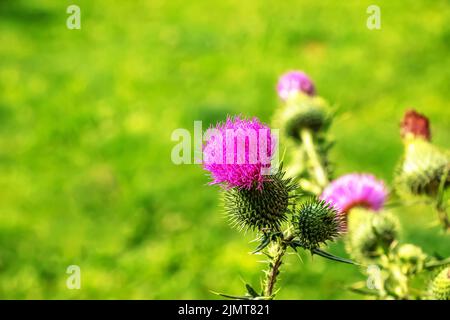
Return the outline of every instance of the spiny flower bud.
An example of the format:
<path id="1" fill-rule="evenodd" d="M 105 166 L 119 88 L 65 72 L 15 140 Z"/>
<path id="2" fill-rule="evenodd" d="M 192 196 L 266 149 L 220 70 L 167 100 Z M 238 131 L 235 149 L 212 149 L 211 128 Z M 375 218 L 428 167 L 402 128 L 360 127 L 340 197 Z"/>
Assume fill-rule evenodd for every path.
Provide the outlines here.
<path id="1" fill-rule="evenodd" d="M 282 129 L 282 133 L 287 136 L 300 141 L 300 131 L 303 129 L 308 129 L 316 132 L 324 128 L 329 122 L 329 116 L 328 111 L 329 107 L 326 101 L 319 97 L 312 97 L 302 94 L 297 94 L 299 95 L 292 96 L 287 100 L 285 104 L 275 116 L 274 125 Z"/>
<path id="2" fill-rule="evenodd" d="M 232 225 L 236 227 L 240 230 L 252 230 L 261 231 L 265 229 L 275 230 L 279 230 L 280 225 L 287 219 L 286 215 L 290 212 L 291 207 L 294 203 L 296 185 L 289 179 L 284 179 L 284 174 L 280 170 L 276 175 L 268 176 L 263 182 L 260 189 L 254 188 L 248 189 L 235 187 L 224 190 L 224 207 L 227 214 Z"/>
<path id="3" fill-rule="evenodd" d="M 436 147 L 427 141 L 422 139 L 410 139 L 406 141 L 404 158 L 400 165 L 396 171 L 395 183 L 397 192 L 404 195 L 409 193 L 416 194 L 423 194 L 432 196 L 437 194 L 441 180 L 446 172 L 450 171 L 450 159 L 449 155 L 441 151 Z M 450 175 L 447 175 L 446 186 L 450 181 Z"/>
<path id="4" fill-rule="evenodd" d="M 399 222 L 394 216 L 387 212 L 374 213 L 365 209 L 357 208 L 348 216 L 348 234 L 346 240 L 346 249 L 353 258 L 358 261 L 371 261 L 377 258 L 387 250 L 398 236 Z"/>
<path id="5" fill-rule="evenodd" d="M 298 238 L 301 246 L 306 249 L 311 249 L 318 248 L 322 244 L 335 239 L 345 231 L 345 222 L 342 215 L 333 207 L 328 204 L 324 201 L 314 199 L 306 202 L 301 207 L 293 216 L 292 222 L 294 227 L 294 233 Z"/>
<path id="6" fill-rule="evenodd" d="M 278 82 L 277 87 L 277 92 L 281 99 L 285 100 L 292 96 L 300 92 L 304 93 L 308 95 L 314 95 L 315 91 L 314 85 L 308 76 L 304 72 L 300 71 L 289 71 L 281 76 Z"/>
<path id="7" fill-rule="evenodd" d="M 430 289 L 432 298 L 438 300 L 450 300 L 450 267 L 447 267 L 440 271 L 438 275 L 434 278 L 431 284 Z"/>
<path id="8" fill-rule="evenodd" d="M 431 135 L 429 121 L 427 117 L 411 109 L 406 111 L 400 125 L 401 127 L 401 135 L 404 139 L 409 137 L 420 138 L 430 141 L 431 139 Z"/>
<path id="9" fill-rule="evenodd" d="M 427 258 L 427 255 L 423 252 L 421 248 L 411 244 L 403 244 L 398 247 L 396 251 L 396 255 L 402 270 L 406 274 L 415 274 L 423 270 L 424 265 Z"/>

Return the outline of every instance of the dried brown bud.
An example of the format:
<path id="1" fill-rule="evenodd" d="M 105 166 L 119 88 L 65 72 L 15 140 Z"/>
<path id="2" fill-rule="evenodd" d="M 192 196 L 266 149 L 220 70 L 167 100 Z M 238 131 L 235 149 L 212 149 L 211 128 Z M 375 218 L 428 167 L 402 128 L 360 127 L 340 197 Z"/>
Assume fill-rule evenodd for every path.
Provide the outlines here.
<path id="1" fill-rule="evenodd" d="M 428 118 L 412 109 L 406 111 L 402 121 L 400 125 L 401 127 L 401 134 L 402 138 L 412 135 L 414 137 L 419 137 L 429 141 L 431 140 L 431 134 L 430 129 L 429 122 Z"/>

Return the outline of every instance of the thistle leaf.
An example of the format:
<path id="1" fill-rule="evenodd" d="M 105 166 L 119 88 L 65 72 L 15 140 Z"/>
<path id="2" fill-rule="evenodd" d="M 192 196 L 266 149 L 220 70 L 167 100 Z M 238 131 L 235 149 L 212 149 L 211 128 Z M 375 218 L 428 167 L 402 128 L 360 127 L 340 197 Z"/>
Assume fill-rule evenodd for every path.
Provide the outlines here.
<path id="1" fill-rule="evenodd" d="M 352 287 L 348 287 L 348 291 L 349 290 L 354 293 L 367 296 L 379 296 L 379 294 L 375 291 L 364 288 L 363 287 L 351 286 Z"/>
<path id="2" fill-rule="evenodd" d="M 262 237 L 261 242 L 254 251 L 250 252 L 253 254 L 257 253 L 264 249 L 270 243 L 271 239 L 271 235 L 269 234 L 264 234 Z"/>
<path id="3" fill-rule="evenodd" d="M 446 266 L 450 265 L 450 258 L 448 258 L 446 259 L 434 261 L 429 262 L 425 264 L 425 269 L 429 270 L 432 269 L 444 266 Z"/>
<path id="4" fill-rule="evenodd" d="M 211 293 L 225 298 L 237 300 L 252 300 L 252 297 L 248 296 L 238 296 L 230 295 L 213 291 L 210 290 Z"/>
<path id="5" fill-rule="evenodd" d="M 260 295 L 250 286 L 252 285 L 246 284 L 245 284 L 248 294 L 254 298 L 258 297 Z"/>
<path id="6" fill-rule="evenodd" d="M 348 264 L 357 265 L 361 265 L 351 260 L 339 257 L 332 254 L 326 252 L 318 248 L 313 248 L 310 253 L 318 255 L 331 260 Z"/>

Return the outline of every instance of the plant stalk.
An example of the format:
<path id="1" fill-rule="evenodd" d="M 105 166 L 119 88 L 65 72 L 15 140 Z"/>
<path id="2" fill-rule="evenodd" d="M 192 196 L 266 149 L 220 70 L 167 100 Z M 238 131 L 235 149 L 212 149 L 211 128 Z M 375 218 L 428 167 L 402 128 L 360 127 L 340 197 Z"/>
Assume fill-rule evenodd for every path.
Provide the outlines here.
<path id="1" fill-rule="evenodd" d="M 436 210 L 438 214 L 438 217 L 444 229 L 444 233 L 450 231 L 450 223 L 446 210 L 444 200 L 444 192 L 445 184 L 446 184 L 449 173 L 449 169 L 445 170 L 440 182 L 438 192 L 436 203 Z"/>
<path id="2" fill-rule="evenodd" d="M 329 181 L 324 167 L 315 147 L 314 142 L 313 135 L 310 129 L 304 128 L 300 130 L 300 136 L 302 141 L 305 148 L 306 153 L 310 161 L 312 166 L 315 179 L 317 183 L 322 189 L 328 185 Z"/>
<path id="3" fill-rule="evenodd" d="M 284 252 L 283 252 L 279 255 L 272 261 L 270 270 L 269 271 L 267 277 L 267 282 L 266 287 L 264 291 L 264 296 L 268 297 L 272 297 L 273 293 L 273 289 L 275 288 L 275 284 L 277 281 L 277 277 L 280 272 L 280 267 L 283 262 L 283 258 Z"/>
<path id="4" fill-rule="evenodd" d="M 450 222 L 445 209 L 440 206 L 437 206 L 436 208 L 438 215 L 439 220 L 443 226 L 444 232 L 449 232 L 450 230 Z"/>
<path id="5" fill-rule="evenodd" d="M 281 242 L 274 242 L 268 253 L 271 255 L 271 260 L 269 264 L 269 269 L 266 273 L 266 276 L 264 292 L 264 296 L 270 299 L 274 298 L 273 297 L 273 293 L 277 279 L 278 274 L 279 275 L 283 257 L 286 251 L 286 246 Z"/>

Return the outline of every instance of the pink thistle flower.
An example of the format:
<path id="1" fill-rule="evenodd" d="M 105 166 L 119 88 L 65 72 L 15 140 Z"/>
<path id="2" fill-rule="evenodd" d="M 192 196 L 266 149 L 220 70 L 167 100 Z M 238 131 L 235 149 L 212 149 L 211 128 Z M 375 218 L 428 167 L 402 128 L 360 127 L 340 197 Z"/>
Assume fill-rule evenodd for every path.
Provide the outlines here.
<path id="1" fill-rule="evenodd" d="M 245 119 L 237 116 L 233 118 L 229 117 L 224 123 L 218 123 L 215 128 L 210 128 L 207 132 L 206 142 L 203 149 L 203 169 L 209 171 L 213 180 L 210 184 L 222 184 L 226 187 L 237 187 L 247 189 L 256 188 L 260 190 L 265 179 L 264 172 L 270 170 L 271 161 L 275 148 L 275 138 L 271 133 L 270 128 L 266 125 L 262 123 L 256 118 L 251 119 Z"/>
<path id="2" fill-rule="evenodd" d="M 342 212 L 347 213 L 352 207 L 361 206 L 376 211 L 380 210 L 383 206 L 387 197 L 388 191 L 383 181 L 376 179 L 373 175 L 367 174 L 358 174 L 354 173 L 345 175 L 333 181 L 323 192 L 320 198 L 324 200 Z"/>
<path id="3" fill-rule="evenodd" d="M 277 91 L 280 98 L 284 100 L 288 99 L 290 95 L 295 93 L 302 92 L 312 97 L 315 93 L 315 88 L 313 83 L 310 79 L 304 72 L 298 71 L 289 71 L 281 76 L 278 82 L 277 87 Z"/>

